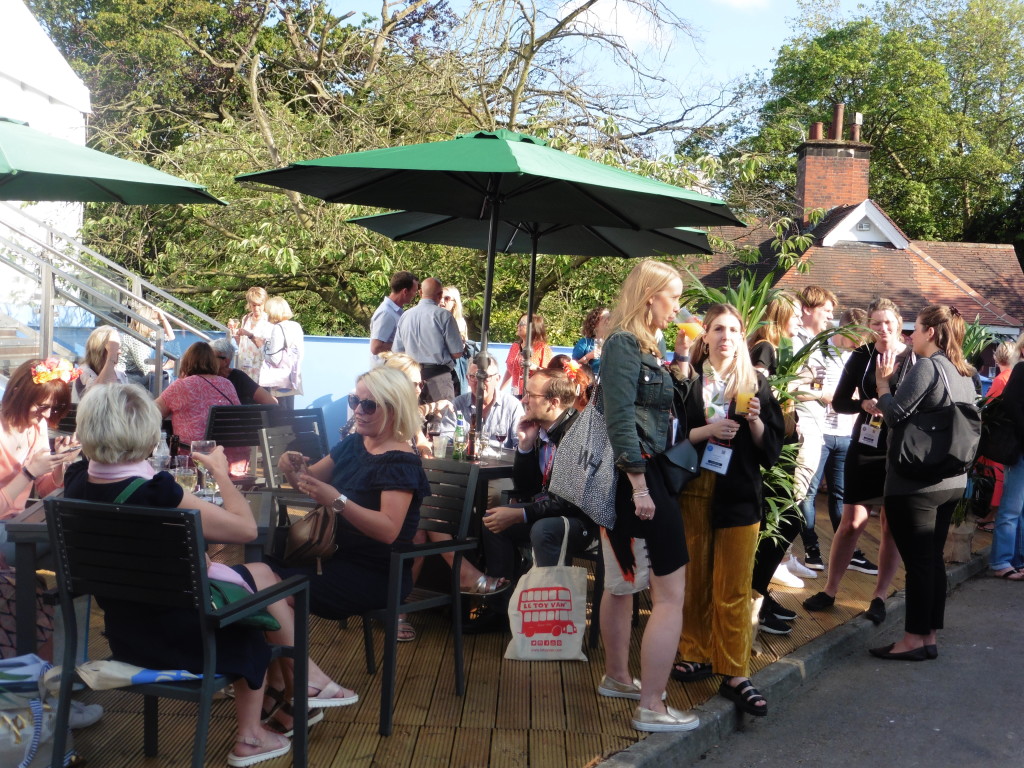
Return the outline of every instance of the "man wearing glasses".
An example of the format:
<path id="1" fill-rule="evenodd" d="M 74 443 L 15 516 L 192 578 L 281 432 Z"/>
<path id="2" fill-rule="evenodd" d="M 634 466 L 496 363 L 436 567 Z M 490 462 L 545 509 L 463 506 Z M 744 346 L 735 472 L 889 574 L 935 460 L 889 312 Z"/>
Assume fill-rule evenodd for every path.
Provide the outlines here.
<path id="1" fill-rule="evenodd" d="M 481 436 L 486 443 L 500 443 L 502 448 L 511 449 L 518 445 L 516 428 L 523 416 L 523 404 L 506 390 L 498 390 L 498 384 L 500 376 L 497 361 L 488 354 L 488 369 L 484 382 Z M 469 392 L 453 399 L 452 409 L 444 412 L 441 427 L 441 435 L 451 438 L 454 434 L 457 419 L 461 414 L 467 431 L 477 405 L 475 399 L 475 385 Z M 479 369 L 474 361 L 468 368 L 468 380 L 475 384 Z"/>
<path id="2" fill-rule="evenodd" d="M 520 546 L 530 545 L 534 553 L 535 566 L 557 566 L 568 521 L 567 561 L 596 541 L 598 527 L 571 503 L 547 493 L 554 456 L 559 442 L 579 415 L 574 406 L 578 395 L 576 384 L 562 371 L 543 369 L 529 377 L 523 400 L 525 415 L 517 426 L 518 443 L 513 472 L 514 484 L 520 503 L 489 508 L 485 513 L 482 539 L 488 576 L 514 581 L 517 576 Z M 495 599 L 479 617 L 467 623 L 466 632 L 473 633 L 501 630 L 507 626 L 507 609 Z"/>
<path id="3" fill-rule="evenodd" d="M 390 294 L 385 297 L 372 316 L 370 324 L 370 337 L 371 367 L 377 367 L 383 362 L 379 355 L 392 349 L 399 320 L 403 313 L 404 306 L 410 303 L 416 295 L 419 285 L 417 277 L 409 271 L 400 271 L 393 275 L 390 282 Z"/>

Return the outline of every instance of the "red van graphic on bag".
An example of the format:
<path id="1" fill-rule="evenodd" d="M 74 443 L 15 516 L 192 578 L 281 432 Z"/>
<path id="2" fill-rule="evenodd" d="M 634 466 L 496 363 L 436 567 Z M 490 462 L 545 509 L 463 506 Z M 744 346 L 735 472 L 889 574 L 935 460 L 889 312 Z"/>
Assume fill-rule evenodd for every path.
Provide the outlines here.
<path id="1" fill-rule="evenodd" d="M 572 618 L 572 598 L 570 589 L 562 587 L 543 587 L 523 590 L 519 598 L 518 609 L 522 617 L 522 634 L 529 638 L 537 634 L 548 634 L 555 637 L 565 634 L 574 634 L 577 630 Z"/>

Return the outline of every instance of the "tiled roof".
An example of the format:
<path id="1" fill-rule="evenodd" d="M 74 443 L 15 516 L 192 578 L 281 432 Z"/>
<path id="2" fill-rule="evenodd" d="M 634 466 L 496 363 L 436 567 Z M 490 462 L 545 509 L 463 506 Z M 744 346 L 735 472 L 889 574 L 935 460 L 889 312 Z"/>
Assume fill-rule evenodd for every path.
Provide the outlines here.
<path id="1" fill-rule="evenodd" d="M 812 264 L 809 272 L 801 273 L 794 267 L 785 273 L 776 285 L 795 291 L 811 283 L 826 286 L 836 293 L 843 307 L 865 307 L 875 296 L 886 295 L 898 304 L 908 318 L 929 303 L 953 304 L 970 321 L 977 315 L 985 325 L 1021 327 L 1024 320 L 1024 274 L 1011 245 L 1002 245 L 911 241 L 907 250 L 899 250 L 887 243 L 842 242 L 830 247 L 821 246 L 822 239 L 856 206 L 841 206 L 830 211 L 814 230 L 815 243 L 800 258 Z M 772 244 L 774 233 L 764 225 L 754 224 L 747 228 L 715 228 L 709 233 L 741 246 L 756 247 L 761 254 L 759 260 L 751 266 L 760 279 L 777 264 Z M 691 270 L 709 285 L 720 286 L 727 284 L 729 271 L 741 265 L 730 255 L 716 254 L 707 261 L 691 262 Z"/>

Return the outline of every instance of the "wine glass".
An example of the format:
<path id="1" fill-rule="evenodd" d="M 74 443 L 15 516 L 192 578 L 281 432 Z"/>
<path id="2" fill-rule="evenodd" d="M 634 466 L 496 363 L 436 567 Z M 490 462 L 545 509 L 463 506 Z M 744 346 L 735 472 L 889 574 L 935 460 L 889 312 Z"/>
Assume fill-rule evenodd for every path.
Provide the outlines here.
<path id="1" fill-rule="evenodd" d="M 199 488 L 197 495 L 203 498 L 211 498 L 215 496 L 216 490 L 216 485 L 206 470 L 201 468 L 197 463 L 196 468 L 199 481 Z M 216 441 L 203 439 L 204 440 L 193 440 L 190 445 L 192 455 L 197 454 L 204 455 L 212 453 L 216 445 Z"/>
<path id="2" fill-rule="evenodd" d="M 195 465 L 189 456 L 180 455 L 171 457 L 171 467 L 170 471 L 175 481 L 186 493 L 190 493 L 195 490 L 197 482 L 197 470 Z"/>

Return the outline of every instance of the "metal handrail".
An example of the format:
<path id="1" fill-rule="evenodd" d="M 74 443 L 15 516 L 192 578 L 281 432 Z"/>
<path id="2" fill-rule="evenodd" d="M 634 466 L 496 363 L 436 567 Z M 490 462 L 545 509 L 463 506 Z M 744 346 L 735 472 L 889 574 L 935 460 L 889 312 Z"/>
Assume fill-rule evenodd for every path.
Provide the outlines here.
<path id="1" fill-rule="evenodd" d="M 128 282 L 140 289 L 138 293 L 108 278 L 83 261 L 57 249 L 28 232 L 18 229 L 14 230 L 57 259 L 68 261 L 114 289 L 131 296 L 132 300 L 156 310 L 164 311 L 140 296 L 142 289 L 176 306 L 218 330 L 227 332 L 225 325 L 172 295 L 145 279 L 129 271 L 120 265 L 64 233 L 39 220 L 22 210 L 5 202 L 0 201 L 0 205 L 48 233 L 52 237 L 62 240 L 72 247 L 76 252 L 85 254 L 111 270 L 119 274 Z M 193 333 L 208 340 L 209 336 L 180 317 L 164 312 L 170 321 L 185 331 Z"/>

